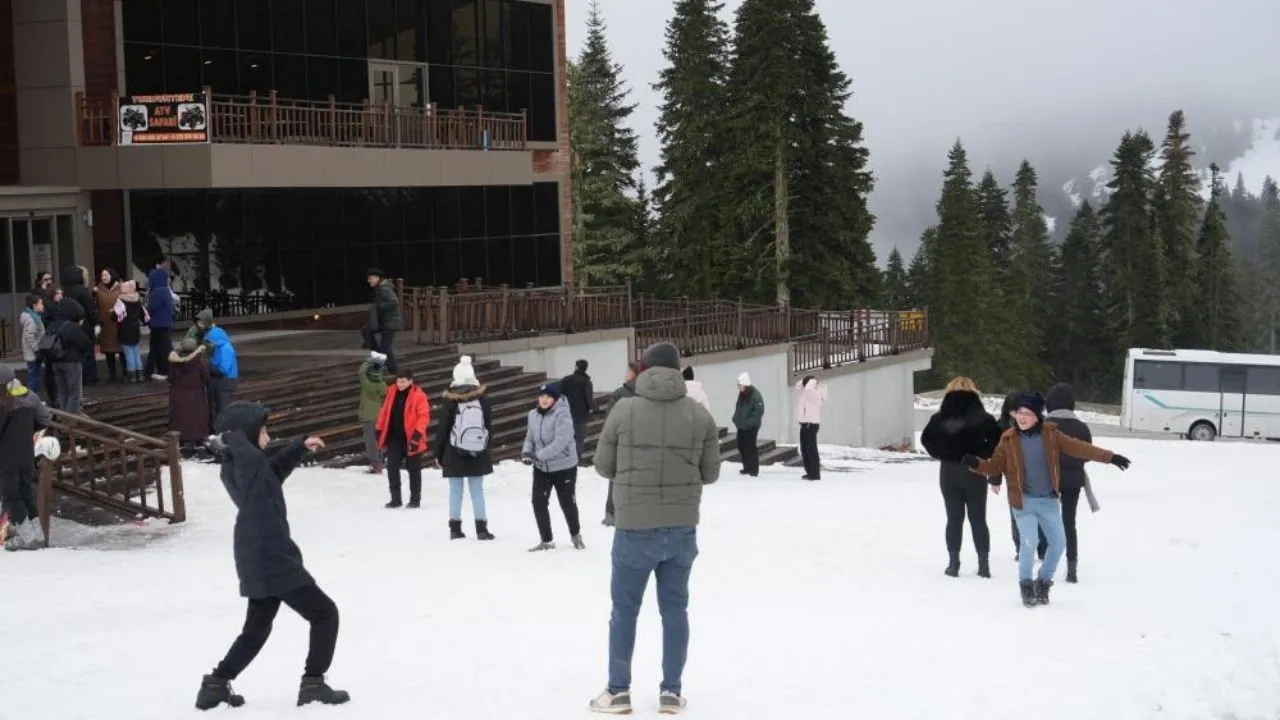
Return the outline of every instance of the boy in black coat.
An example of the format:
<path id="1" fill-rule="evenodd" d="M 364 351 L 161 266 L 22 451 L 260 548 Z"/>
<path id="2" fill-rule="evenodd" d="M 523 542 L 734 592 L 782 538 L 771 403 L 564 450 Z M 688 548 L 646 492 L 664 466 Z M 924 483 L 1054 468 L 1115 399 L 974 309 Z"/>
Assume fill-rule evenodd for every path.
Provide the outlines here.
<path id="1" fill-rule="evenodd" d="M 218 416 L 210 446 L 222 456 L 221 480 L 237 509 L 234 537 L 234 554 L 241 595 L 249 600 L 244 628 L 220 664 L 204 678 L 196 702 L 197 709 L 208 710 L 224 702 L 233 707 L 244 705 L 244 698 L 233 693 L 229 684 L 251 663 L 266 642 L 282 601 L 310 623 L 310 646 L 297 702 L 299 706 L 313 702 L 340 704 L 349 701 L 348 692 L 332 689 L 323 678 L 331 663 L 337 637 L 339 617 L 336 606 L 304 568 L 300 550 L 291 538 L 282 484 L 308 453 L 325 447 L 320 439 L 295 440 L 269 458 L 263 450 L 271 440 L 266 430 L 267 408 L 257 403 L 236 402 L 224 409 Z"/>

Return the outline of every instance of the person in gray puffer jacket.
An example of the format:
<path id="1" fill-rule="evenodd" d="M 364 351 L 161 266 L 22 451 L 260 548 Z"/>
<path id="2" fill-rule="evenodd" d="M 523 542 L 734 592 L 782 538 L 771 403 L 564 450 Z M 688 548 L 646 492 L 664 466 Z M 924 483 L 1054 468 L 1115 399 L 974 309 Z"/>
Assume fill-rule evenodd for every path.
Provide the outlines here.
<path id="1" fill-rule="evenodd" d="M 634 649 L 637 619 L 650 574 L 655 576 L 663 630 L 663 679 L 658 702 L 663 713 L 675 713 L 685 706 L 681 683 L 690 639 L 687 612 L 692 565 L 698 554 L 697 535 L 703 486 L 718 481 L 720 470 L 720 440 L 717 425 L 707 409 L 688 396 L 678 348 L 669 343 L 657 343 L 644 351 L 641 372 L 636 381 L 635 397 L 620 399 L 606 420 L 595 454 L 595 469 L 602 477 L 613 480 L 616 528 L 612 552 L 612 611 L 609 634 L 608 687 L 589 703 L 592 711 L 616 714 L 631 712 L 631 662 Z"/>
<path id="2" fill-rule="evenodd" d="M 534 552 L 554 549 L 549 509 L 550 494 L 554 490 L 566 520 L 574 547 L 580 550 L 585 548 L 580 532 L 579 514 L 576 502 L 576 483 L 579 458 L 575 441 L 573 420 L 568 401 L 563 397 L 557 383 L 547 383 L 539 389 L 538 406 L 530 412 L 522 452 L 522 463 L 533 467 L 532 503 L 541 541 L 529 551 Z"/>

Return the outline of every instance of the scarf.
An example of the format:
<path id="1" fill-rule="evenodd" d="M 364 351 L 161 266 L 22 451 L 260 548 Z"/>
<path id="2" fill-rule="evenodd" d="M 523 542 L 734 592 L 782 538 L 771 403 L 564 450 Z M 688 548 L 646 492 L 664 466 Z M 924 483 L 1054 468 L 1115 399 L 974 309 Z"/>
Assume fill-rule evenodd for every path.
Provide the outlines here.
<path id="1" fill-rule="evenodd" d="M 44 321 L 42 317 L 39 313 L 28 307 L 24 309 L 24 313 L 31 317 L 38 330 L 42 332 L 44 331 Z"/>
<path id="2" fill-rule="evenodd" d="M 1084 489 L 1091 512 L 1097 513 L 1101 508 L 1092 488 L 1091 481 L 1086 470 Z M 1074 410 L 1068 409 L 1058 409 L 1048 413 L 1047 419 L 1063 419 L 1080 420 Z"/>

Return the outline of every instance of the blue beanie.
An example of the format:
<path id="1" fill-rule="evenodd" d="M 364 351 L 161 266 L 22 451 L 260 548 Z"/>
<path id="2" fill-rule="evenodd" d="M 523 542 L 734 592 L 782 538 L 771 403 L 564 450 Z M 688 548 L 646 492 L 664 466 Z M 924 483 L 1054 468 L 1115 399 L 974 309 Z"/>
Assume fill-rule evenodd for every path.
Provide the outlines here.
<path id="1" fill-rule="evenodd" d="M 546 383 L 541 386 L 539 390 L 539 395 L 545 395 L 557 400 L 561 397 L 561 392 L 557 383 Z"/>
<path id="2" fill-rule="evenodd" d="M 1033 411 L 1038 416 L 1043 416 L 1045 405 L 1045 399 L 1038 393 L 1026 392 L 1022 392 L 1017 394 L 1015 402 L 1015 408 L 1026 408 Z"/>

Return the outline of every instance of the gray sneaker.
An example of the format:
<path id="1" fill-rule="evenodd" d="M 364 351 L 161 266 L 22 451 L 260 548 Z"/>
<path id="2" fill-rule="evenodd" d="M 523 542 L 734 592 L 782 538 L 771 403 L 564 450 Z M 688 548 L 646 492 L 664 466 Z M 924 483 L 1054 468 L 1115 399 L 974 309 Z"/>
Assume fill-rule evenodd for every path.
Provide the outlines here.
<path id="1" fill-rule="evenodd" d="M 606 689 L 590 701 L 589 708 L 592 712 L 607 714 L 632 714 L 630 694 L 627 690 L 615 694 Z"/>
<path id="2" fill-rule="evenodd" d="M 580 550 L 585 549 L 585 545 L 580 534 L 572 536 L 572 544 L 575 549 Z"/>
<path id="3" fill-rule="evenodd" d="M 537 545 L 529 549 L 529 552 L 536 552 L 554 550 L 555 546 L 554 542 L 542 542 Z"/>
<path id="4" fill-rule="evenodd" d="M 659 698 L 659 713 L 671 715 L 678 714 L 687 706 L 687 700 L 680 695 L 669 691 L 662 691 Z"/>

